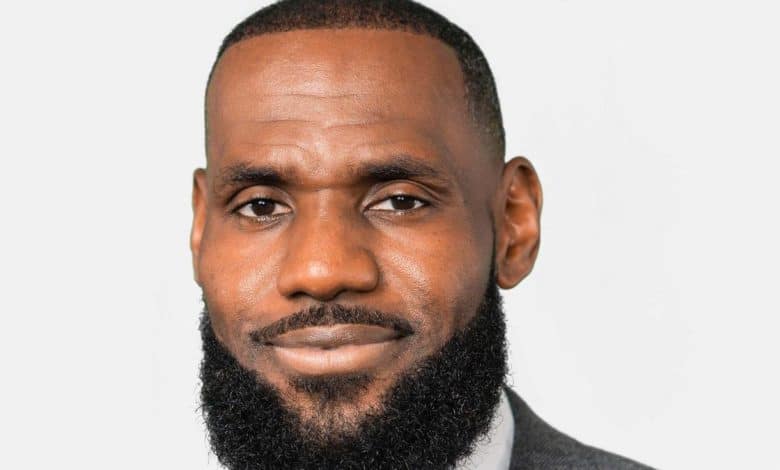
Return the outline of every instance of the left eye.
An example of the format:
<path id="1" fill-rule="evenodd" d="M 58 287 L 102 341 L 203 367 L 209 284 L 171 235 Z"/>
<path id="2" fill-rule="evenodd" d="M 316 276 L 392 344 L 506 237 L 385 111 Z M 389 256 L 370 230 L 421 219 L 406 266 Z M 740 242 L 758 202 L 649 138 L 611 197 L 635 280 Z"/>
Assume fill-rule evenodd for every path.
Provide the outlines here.
<path id="1" fill-rule="evenodd" d="M 387 211 L 410 211 L 428 205 L 425 201 L 417 198 L 405 195 L 398 195 L 389 197 L 371 207 L 372 210 Z"/>
<path id="2" fill-rule="evenodd" d="M 250 218 L 259 219 L 285 214 L 290 212 L 290 209 L 286 206 L 276 201 L 269 199 L 255 199 L 241 206 L 237 211 L 240 215 Z"/>

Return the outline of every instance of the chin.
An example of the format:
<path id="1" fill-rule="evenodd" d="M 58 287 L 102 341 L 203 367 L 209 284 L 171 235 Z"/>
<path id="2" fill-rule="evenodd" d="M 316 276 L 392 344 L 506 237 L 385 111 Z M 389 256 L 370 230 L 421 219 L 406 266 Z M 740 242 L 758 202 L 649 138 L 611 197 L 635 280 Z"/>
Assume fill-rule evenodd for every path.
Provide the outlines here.
<path id="1" fill-rule="evenodd" d="M 277 389 L 283 405 L 292 413 L 300 417 L 300 424 L 308 432 L 315 432 L 320 439 L 326 436 L 331 440 L 353 436 L 359 432 L 361 424 L 371 417 L 382 415 L 385 411 L 385 405 L 393 388 L 401 374 L 379 376 L 360 371 L 330 375 L 303 375 L 291 377 Z"/>

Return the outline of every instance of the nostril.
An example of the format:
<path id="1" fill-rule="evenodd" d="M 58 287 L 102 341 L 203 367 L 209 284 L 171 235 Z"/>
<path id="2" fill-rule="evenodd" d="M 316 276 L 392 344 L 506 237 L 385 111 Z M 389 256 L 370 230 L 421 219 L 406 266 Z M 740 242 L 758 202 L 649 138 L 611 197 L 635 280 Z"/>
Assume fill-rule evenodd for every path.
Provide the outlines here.
<path id="1" fill-rule="evenodd" d="M 287 296 L 289 298 L 294 299 L 298 299 L 306 297 L 314 299 L 321 302 L 331 301 L 338 297 L 346 289 L 330 290 L 326 290 L 313 288 L 309 288 L 305 290 L 298 290 Z"/>

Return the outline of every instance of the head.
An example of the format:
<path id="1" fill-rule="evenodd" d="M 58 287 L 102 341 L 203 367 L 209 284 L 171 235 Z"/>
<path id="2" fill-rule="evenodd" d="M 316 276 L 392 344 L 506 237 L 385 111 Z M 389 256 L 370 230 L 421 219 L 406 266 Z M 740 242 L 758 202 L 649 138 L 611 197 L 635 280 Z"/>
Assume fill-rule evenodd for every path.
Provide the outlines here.
<path id="1" fill-rule="evenodd" d="M 472 418 L 426 419 L 415 426 L 431 425 L 434 443 L 415 442 L 420 447 L 453 443 L 441 465 L 465 454 L 489 421 L 504 373 L 503 326 L 497 287 L 512 288 L 530 272 L 538 250 L 541 189 L 532 165 L 520 156 L 505 162 L 503 129 L 493 79 L 483 55 L 467 34 L 432 11 L 410 1 L 294 0 L 277 3 L 244 20 L 225 40 L 212 71 L 206 93 L 207 168 L 195 171 L 193 196 L 194 216 L 191 243 L 196 280 L 202 289 L 206 310 L 204 322 L 204 406 L 218 456 L 228 463 L 229 443 L 244 444 L 230 432 L 285 434 L 275 427 L 224 426 L 249 414 L 229 415 L 241 405 L 219 406 L 217 402 L 240 396 L 245 409 L 274 409 L 279 414 L 253 415 L 255 420 L 279 422 L 307 448 L 354 454 L 392 441 L 406 448 L 409 441 L 392 434 L 394 423 L 410 423 L 402 416 L 389 419 L 396 410 L 420 416 L 414 402 L 443 412 L 473 403 Z"/>

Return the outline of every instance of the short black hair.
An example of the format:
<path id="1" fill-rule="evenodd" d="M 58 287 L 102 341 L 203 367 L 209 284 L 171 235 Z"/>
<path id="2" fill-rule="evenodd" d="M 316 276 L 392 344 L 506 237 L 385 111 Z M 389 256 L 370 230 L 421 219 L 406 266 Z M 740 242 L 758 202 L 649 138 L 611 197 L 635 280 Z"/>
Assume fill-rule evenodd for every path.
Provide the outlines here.
<path id="1" fill-rule="evenodd" d="M 438 13 L 414 1 L 408 0 L 281 0 L 259 10 L 237 25 L 224 39 L 212 68 L 212 75 L 220 58 L 229 47 L 245 39 L 268 33 L 310 29 L 331 29 L 354 28 L 398 30 L 427 35 L 443 42 L 455 51 L 462 71 L 465 88 L 465 95 L 472 118 L 498 156 L 503 159 L 505 150 L 505 137 L 501 112 L 494 78 L 484 54 L 468 33 Z"/>

